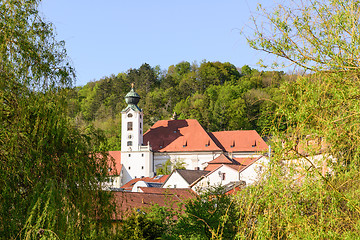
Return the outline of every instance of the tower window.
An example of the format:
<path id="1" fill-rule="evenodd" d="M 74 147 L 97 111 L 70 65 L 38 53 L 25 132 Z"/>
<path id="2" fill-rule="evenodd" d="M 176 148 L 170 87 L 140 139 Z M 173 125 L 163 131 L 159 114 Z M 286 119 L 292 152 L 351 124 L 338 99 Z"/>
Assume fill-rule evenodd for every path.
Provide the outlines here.
<path id="1" fill-rule="evenodd" d="M 141 169 L 144 169 L 144 167 L 143 165 Z"/>
<path id="2" fill-rule="evenodd" d="M 126 116 L 129 118 L 133 117 L 132 113 L 130 113 Z"/>
<path id="3" fill-rule="evenodd" d="M 128 132 L 129 130 L 133 130 L 133 123 L 132 122 L 128 122 L 127 124 L 127 128 Z"/>
<path id="4" fill-rule="evenodd" d="M 140 123 L 140 129 L 142 126 L 141 121 Z"/>
<path id="5" fill-rule="evenodd" d="M 132 146 L 132 141 L 128 141 L 127 144 L 127 146 Z"/>
<path id="6" fill-rule="evenodd" d="M 128 169 L 130 170 L 131 168 L 129 165 Z"/>

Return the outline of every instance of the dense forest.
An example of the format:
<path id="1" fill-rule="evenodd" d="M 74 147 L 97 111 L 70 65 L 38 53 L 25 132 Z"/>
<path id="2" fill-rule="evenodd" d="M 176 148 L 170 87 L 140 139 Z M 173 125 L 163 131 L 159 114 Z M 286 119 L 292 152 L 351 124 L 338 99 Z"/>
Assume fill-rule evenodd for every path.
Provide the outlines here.
<path id="1" fill-rule="evenodd" d="M 203 61 L 200 65 L 194 63 L 182 62 L 171 66 L 166 70 L 160 70 L 159 66 L 153 67 L 145 63 L 137 69 L 130 69 L 125 73 L 121 73 L 90 82 L 84 86 L 74 88 L 70 93 L 70 101 L 69 116 L 74 120 L 76 125 L 83 129 L 90 128 L 100 129 L 108 141 L 104 146 L 104 150 L 120 150 L 120 137 L 121 112 L 126 106 L 124 97 L 131 87 L 131 83 L 135 84 L 136 91 L 142 98 L 139 105 L 143 110 L 145 115 L 144 122 L 144 132 L 157 121 L 161 119 L 170 119 L 175 111 L 179 119 L 186 119 L 190 118 L 197 119 L 207 131 L 254 129 L 264 136 L 268 133 L 269 126 L 273 120 L 273 114 L 277 92 L 282 83 L 290 81 L 291 77 L 280 71 L 261 71 L 253 69 L 246 65 L 239 68 L 230 63 L 212 62 Z"/>

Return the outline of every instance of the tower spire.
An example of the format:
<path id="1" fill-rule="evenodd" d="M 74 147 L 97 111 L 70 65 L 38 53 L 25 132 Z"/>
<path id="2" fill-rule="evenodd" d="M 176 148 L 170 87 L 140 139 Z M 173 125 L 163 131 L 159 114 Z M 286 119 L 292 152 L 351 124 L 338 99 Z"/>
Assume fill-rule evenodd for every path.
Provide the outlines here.
<path id="1" fill-rule="evenodd" d="M 133 109 L 135 111 L 142 111 L 137 105 L 141 98 L 140 97 L 135 91 L 134 88 L 134 83 L 132 83 L 131 86 L 132 87 L 130 91 L 130 92 L 127 93 L 125 97 L 125 100 L 128 105 L 123 111 L 125 111 L 129 108 Z"/>

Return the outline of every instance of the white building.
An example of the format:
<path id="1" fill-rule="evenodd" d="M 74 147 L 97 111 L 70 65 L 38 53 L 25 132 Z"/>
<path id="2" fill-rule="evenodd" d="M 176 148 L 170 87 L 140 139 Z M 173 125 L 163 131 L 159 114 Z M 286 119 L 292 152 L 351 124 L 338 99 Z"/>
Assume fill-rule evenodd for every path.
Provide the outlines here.
<path id="1" fill-rule="evenodd" d="M 175 120 L 161 120 L 157 122 L 143 135 L 143 120 L 144 116 L 142 111 L 137 105 L 141 97 L 133 89 L 125 96 L 125 100 L 128 105 L 122 112 L 121 143 L 121 157 L 115 159 L 116 169 L 121 169 L 113 177 L 116 181 L 117 185 L 112 187 L 118 188 L 119 178 L 121 186 L 135 178 L 150 177 L 154 176 L 157 168 L 161 168 L 168 159 L 173 163 L 179 161 L 183 162 L 187 170 L 204 170 L 210 162 L 223 154 L 231 159 L 242 158 L 258 158 L 269 149 L 267 145 L 255 130 L 228 131 L 214 132 L 206 132 L 196 119 Z"/>

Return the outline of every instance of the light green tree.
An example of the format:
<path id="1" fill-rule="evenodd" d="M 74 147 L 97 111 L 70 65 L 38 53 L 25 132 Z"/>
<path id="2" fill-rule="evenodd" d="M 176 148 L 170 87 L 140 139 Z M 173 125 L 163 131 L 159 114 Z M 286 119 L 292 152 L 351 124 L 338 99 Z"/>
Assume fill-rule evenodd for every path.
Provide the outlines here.
<path id="1" fill-rule="evenodd" d="M 360 210 L 358 202 L 360 182 L 358 176 L 360 153 L 359 125 L 360 121 L 359 56 L 360 38 L 358 37 L 360 28 L 359 22 L 360 10 L 359 1 L 329 0 L 310 0 L 308 1 L 291 1 L 277 5 L 272 9 L 259 6 L 261 17 L 254 19 L 254 35 L 248 38 L 250 44 L 253 48 L 273 54 L 279 57 L 273 66 L 293 64 L 306 73 L 282 85 L 279 90 L 271 130 L 273 138 L 272 147 L 273 151 L 271 172 L 267 181 L 258 186 L 244 190 L 241 194 L 241 204 L 243 225 L 238 233 L 239 238 L 274 239 L 356 239 L 359 233 Z M 292 160 L 302 158 L 307 164 L 301 169 L 292 167 Z M 324 161 L 321 166 L 316 165 L 312 156 L 322 154 Z M 322 174 L 321 169 L 326 163 L 331 169 L 328 175 Z M 321 139 L 320 143 L 314 144 L 308 139 Z M 282 166 L 287 165 L 286 172 Z"/>
<path id="2" fill-rule="evenodd" d="M 63 42 L 58 42 L 53 31 L 54 27 L 40 16 L 37 9 L 39 0 L 5 0 L 0 3 L 0 163 L 0 236 L 4 239 L 72 239 L 100 237 L 100 232 L 105 232 L 110 211 L 105 210 L 103 203 L 110 203 L 108 194 L 99 190 L 99 182 L 104 180 L 106 175 L 106 159 L 90 153 L 98 150 L 90 147 L 100 145 L 100 139 L 95 130 L 85 134 L 81 133 L 68 121 L 66 99 L 68 88 L 72 86 L 75 75 L 67 57 Z M 99 221 L 103 221 L 101 230 L 99 226 Z"/>

